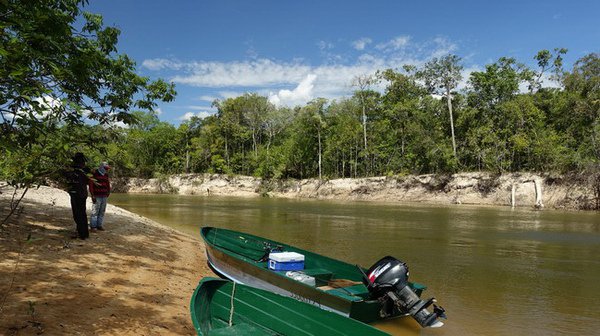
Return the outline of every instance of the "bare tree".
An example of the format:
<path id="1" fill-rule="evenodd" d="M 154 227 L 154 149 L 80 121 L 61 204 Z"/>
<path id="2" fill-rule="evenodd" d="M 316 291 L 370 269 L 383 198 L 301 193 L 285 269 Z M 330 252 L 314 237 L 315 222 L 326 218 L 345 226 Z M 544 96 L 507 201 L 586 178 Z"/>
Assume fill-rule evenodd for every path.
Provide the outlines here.
<path id="1" fill-rule="evenodd" d="M 352 86 L 359 88 L 355 93 L 359 98 L 362 111 L 362 124 L 363 132 L 364 148 L 365 158 L 366 158 L 368 151 L 367 136 L 367 97 L 367 92 L 371 85 L 375 83 L 376 79 L 373 75 L 359 75 L 354 78 Z M 365 167 L 368 164 L 366 159 L 365 160 Z"/>
<path id="2" fill-rule="evenodd" d="M 423 68 L 417 72 L 417 77 L 423 81 L 431 94 L 433 94 L 446 97 L 449 114 L 453 151 L 455 158 L 457 158 L 457 149 L 454 128 L 454 124 L 452 100 L 452 91 L 456 89 L 462 77 L 461 71 L 464 67 L 460 64 L 461 58 L 455 55 L 447 55 L 440 58 L 434 58 L 425 64 Z"/>

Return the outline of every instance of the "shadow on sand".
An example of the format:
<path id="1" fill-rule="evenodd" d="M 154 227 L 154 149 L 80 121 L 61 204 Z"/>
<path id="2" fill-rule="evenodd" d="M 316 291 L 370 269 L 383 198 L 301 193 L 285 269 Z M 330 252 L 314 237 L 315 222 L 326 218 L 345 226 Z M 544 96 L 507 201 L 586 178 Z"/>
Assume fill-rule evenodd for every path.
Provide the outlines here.
<path id="1" fill-rule="evenodd" d="M 28 200 L 23 200 L 24 211 L 9 221 L 0 231 L 0 334 L 10 335 L 59 334 L 194 334 L 189 317 L 188 306 L 191 290 L 206 270 L 194 270 L 194 257 L 189 258 L 192 262 L 181 262 L 183 251 L 178 251 L 186 238 L 150 225 L 146 225 L 132 217 L 113 213 L 107 214 L 106 219 L 108 231 L 94 233 L 85 241 L 70 238 L 74 230 L 70 207 L 51 205 Z M 8 213 L 7 200 L 0 199 L 0 213 Z M 176 306 L 176 314 L 169 310 L 171 306 Z M 202 249 L 199 241 L 198 250 Z"/>

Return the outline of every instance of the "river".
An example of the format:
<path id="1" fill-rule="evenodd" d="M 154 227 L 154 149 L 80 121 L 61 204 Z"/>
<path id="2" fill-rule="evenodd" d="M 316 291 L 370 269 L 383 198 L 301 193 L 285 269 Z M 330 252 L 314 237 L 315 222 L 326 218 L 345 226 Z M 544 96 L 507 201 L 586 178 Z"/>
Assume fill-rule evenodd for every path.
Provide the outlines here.
<path id="1" fill-rule="evenodd" d="M 423 296 L 435 296 L 447 312 L 448 318 L 443 328 L 417 330 L 409 320 L 381 327 L 398 334 L 424 335 L 600 335 L 600 214 L 593 212 L 565 212 L 552 210 L 512 209 L 505 207 L 479 207 L 462 205 L 440 206 L 388 203 L 192 196 L 114 194 L 109 199 L 110 203 L 198 237 L 200 226 L 216 226 L 250 233 L 293 245 L 338 259 L 368 267 L 381 257 L 391 255 L 406 262 L 410 268 L 410 279 L 428 286 Z"/>

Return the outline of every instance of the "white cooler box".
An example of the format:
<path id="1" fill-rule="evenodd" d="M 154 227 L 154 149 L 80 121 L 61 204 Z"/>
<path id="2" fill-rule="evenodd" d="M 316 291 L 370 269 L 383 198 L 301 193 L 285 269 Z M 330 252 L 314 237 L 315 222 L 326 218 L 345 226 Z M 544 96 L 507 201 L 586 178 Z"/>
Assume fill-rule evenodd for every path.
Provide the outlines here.
<path id="1" fill-rule="evenodd" d="M 273 252 L 269 254 L 268 268 L 271 270 L 280 271 L 295 271 L 304 269 L 304 255 L 294 252 Z"/>

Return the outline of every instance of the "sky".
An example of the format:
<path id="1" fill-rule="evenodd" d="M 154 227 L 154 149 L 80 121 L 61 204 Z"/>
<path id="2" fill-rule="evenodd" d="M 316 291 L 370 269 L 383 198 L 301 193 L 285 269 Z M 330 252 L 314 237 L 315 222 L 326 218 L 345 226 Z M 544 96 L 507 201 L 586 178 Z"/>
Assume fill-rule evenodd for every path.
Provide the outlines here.
<path id="1" fill-rule="evenodd" d="M 154 79 L 162 78 L 175 83 L 178 94 L 173 102 L 159 104 L 159 119 L 178 124 L 194 115 L 204 117 L 216 112 L 211 102 L 254 92 L 269 97 L 270 101 L 279 106 L 301 105 L 315 98 L 339 99 L 350 96 L 355 89 L 353 79 L 388 68 L 399 69 L 406 64 L 421 65 L 433 58 L 452 53 L 461 57 L 464 68 L 464 86 L 470 72 L 479 71 L 502 56 L 513 57 L 523 63 L 534 66 L 533 56 L 541 49 L 568 48 L 564 66 L 569 70 L 576 60 L 592 52 L 600 52 L 600 0 L 492 1 L 465 1 L 295 0 L 262 1 L 154 0 L 91 0 L 84 10 L 103 15 L 105 25 L 118 27 L 121 31 L 117 52 L 127 54 L 136 61 L 139 74 Z"/>

